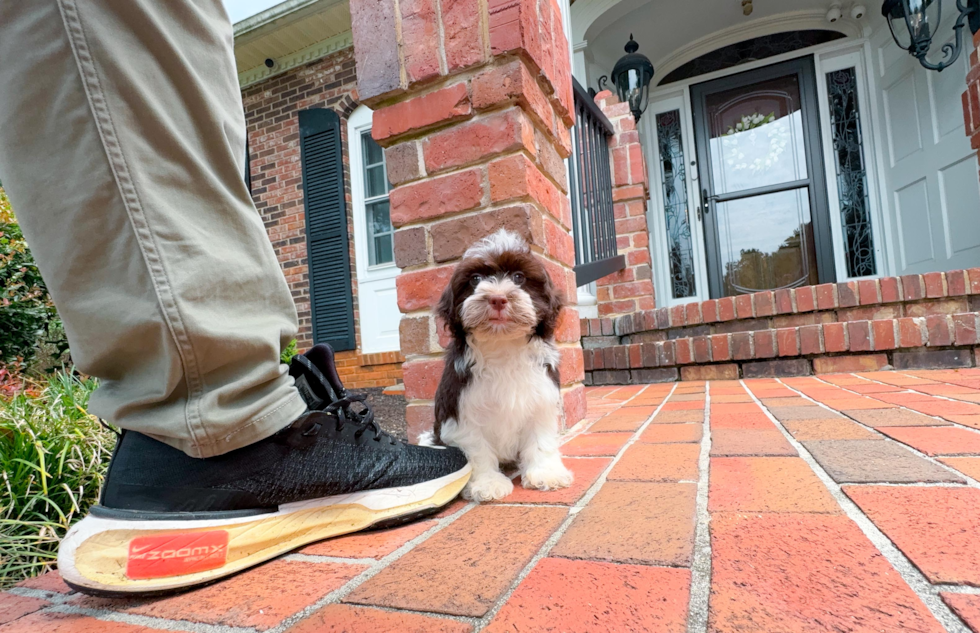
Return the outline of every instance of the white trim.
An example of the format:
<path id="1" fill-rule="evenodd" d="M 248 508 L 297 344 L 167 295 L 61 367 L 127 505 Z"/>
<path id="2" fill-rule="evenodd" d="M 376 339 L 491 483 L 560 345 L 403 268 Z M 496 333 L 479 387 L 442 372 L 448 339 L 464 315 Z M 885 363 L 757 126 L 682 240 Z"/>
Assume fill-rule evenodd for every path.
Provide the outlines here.
<path id="1" fill-rule="evenodd" d="M 874 135 L 872 123 L 872 98 L 867 84 L 864 48 L 862 43 L 855 43 L 853 49 L 815 56 L 815 65 L 821 137 L 827 186 L 828 209 L 833 241 L 835 267 L 837 281 L 885 276 L 885 258 L 883 254 L 883 226 L 874 145 Z M 862 132 L 862 149 L 866 173 L 869 210 L 872 226 L 876 274 L 864 277 L 848 277 L 847 272 L 839 196 L 836 173 L 836 160 L 834 154 L 826 76 L 830 72 L 851 67 L 855 69 L 858 105 Z"/>
<path id="2" fill-rule="evenodd" d="M 242 89 L 261 82 L 299 66 L 316 60 L 338 51 L 353 46 L 352 32 L 347 31 L 321 41 L 284 57 L 277 58 L 277 65 L 271 69 L 263 65 L 241 72 L 238 76 L 240 85 Z"/>
<path id="3" fill-rule="evenodd" d="M 389 280 L 393 289 L 394 279 L 401 270 L 393 263 L 370 266 L 369 261 L 368 229 L 365 214 L 365 189 L 363 171 L 364 166 L 361 145 L 361 135 L 371 129 L 373 117 L 373 111 L 365 105 L 360 105 L 347 118 L 347 138 L 351 187 L 351 209 L 353 221 L 353 234 L 355 257 L 355 272 L 358 284 L 358 297 L 360 348 L 362 354 L 398 351 L 400 347 L 397 339 L 387 346 L 372 337 L 367 336 L 365 330 L 365 318 L 376 318 L 367 300 L 367 284 Z M 392 307 L 397 310 L 397 305 Z"/>

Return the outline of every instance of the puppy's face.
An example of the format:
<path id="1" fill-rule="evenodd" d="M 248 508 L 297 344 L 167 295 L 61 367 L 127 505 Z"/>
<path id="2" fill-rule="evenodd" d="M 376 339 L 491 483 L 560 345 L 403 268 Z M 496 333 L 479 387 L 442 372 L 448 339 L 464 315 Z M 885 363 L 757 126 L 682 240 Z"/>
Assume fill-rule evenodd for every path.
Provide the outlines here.
<path id="1" fill-rule="evenodd" d="M 478 243 L 468 251 L 454 273 L 449 286 L 440 300 L 439 312 L 456 338 L 471 335 L 479 339 L 504 339 L 524 337 L 534 334 L 548 338 L 552 336 L 561 302 L 543 266 L 530 252 L 521 240 L 513 234 L 499 233 Z"/>

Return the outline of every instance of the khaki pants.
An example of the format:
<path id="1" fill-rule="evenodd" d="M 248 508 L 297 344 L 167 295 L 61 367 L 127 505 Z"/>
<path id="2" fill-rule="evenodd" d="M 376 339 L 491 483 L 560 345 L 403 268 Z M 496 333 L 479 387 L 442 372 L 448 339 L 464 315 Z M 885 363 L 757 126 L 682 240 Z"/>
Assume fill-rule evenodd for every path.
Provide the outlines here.
<path id="1" fill-rule="evenodd" d="M 92 412 L 123 428 L 145 433 L 200 458 L 218 455 L 269 436 L 299 416 L 306 408 L 278 356 L 298 330 L 293 301 L 262 223 L 244 183 L 245 124 L 234 58 L 232 29 L 220 0 L 0 0 L 0 178 L 64 322 L 76 366 L 102 381 L 89 406 Z"/>

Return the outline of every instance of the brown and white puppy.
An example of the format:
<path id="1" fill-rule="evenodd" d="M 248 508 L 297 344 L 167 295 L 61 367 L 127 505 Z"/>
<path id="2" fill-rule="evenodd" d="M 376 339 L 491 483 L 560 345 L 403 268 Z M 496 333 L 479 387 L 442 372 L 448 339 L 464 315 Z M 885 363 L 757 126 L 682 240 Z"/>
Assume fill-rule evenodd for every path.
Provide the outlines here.
<path id="1" fill-rule="evenodd" d="M 503 498 L 513 491 L 512 481 L 500 471 L 500 463 L 517 463 L 524 487 L 547 490 L 569 486 L 574 476 L 563 464 L 559 453 L 558 424 L 561 409 L 558 370 L 559 353 L 554 342 L 554 331 L 563 302 L 541 262 L 532 255 L 526 243 L 514 233 L 501 230 L 468 248 L 441 298 L 437 310 L 453 336 L 435 403 L 435 440 L 459 447 L 467 456 L 474 471 L 463 495 L 472 500 L 485 501 Z"/>

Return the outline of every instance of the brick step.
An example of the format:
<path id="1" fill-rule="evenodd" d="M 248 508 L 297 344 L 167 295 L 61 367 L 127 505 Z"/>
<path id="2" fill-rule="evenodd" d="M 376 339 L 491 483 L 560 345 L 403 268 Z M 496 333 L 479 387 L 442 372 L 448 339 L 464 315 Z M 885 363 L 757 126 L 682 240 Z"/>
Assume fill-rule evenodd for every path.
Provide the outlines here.
<path id="1" fill-rule="evenodd" d="M 912 369 L 971 367 L 978 363 L 980 312 L 966 312 L 957 314 L 827 323 L 772 329 L 692 336 L 662 341 L 621 343 L 583 350 L 587 384 L 623 384 L 691 380 L 751 378 L 878 370 L 887 368 Z"/>

